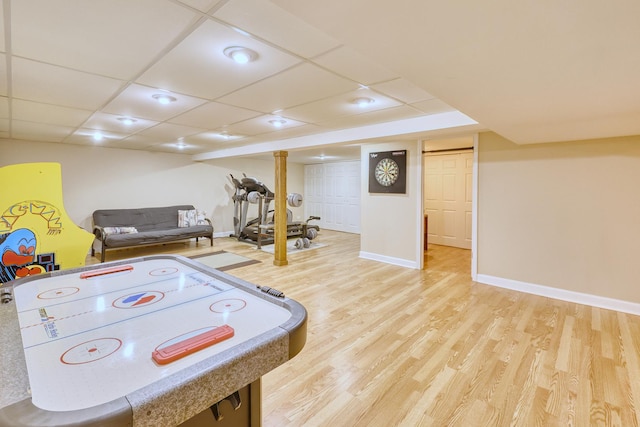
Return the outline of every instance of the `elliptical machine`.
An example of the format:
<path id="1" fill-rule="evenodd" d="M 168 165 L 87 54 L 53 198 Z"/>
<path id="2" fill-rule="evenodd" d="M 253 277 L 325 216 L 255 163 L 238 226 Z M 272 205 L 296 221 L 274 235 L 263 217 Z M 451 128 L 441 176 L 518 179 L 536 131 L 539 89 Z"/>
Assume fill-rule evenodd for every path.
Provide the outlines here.
<path id="1" fill-rule="evenodd" d="M 248 177 L 244 174 L 240 181 L 230 174 L 230 178 L 236 189 L 236 191 L 232 198 L 234 202 L 234 233 L 230 237 L 236 237 L 240 240 L 245 239 L 248 234 L 252 234 L 250 230 L 244 230 L 249 226 L 254 226 L 263 222 L 268 216 L 270 203 L 274 200 L 275 195 L 265 185 L 254 178 Z M 259 202 L 259 216 L 247 223 L 247 216 L 249 204 L 254 204 Z"/>
<path id="2" fill-rule="evenodd" d="M 240 241 L 255 243 L 259 247 L 263 244 L 272 244 L 274 240 L 274 224 L 273 215 L 274 211 L 269 209 L 271 203 L 275 197 L 274 193 L 267 188 L 263 183 L 252 177 L 248 177 L 243 172 L 243 177 L 239 180 L 230 174 L 230 178 L 236 190 L 232 198 L 234 202 L 234 233 L 230 237 L 235 237 Z M 318 216 L 311 216 L 304 222 L 294 222 L 291 211 L 287 208 L 287 238 L 298 237 L 305 239 L 307 248 L 310 240 L 318 236 L 319 226 L 308 224 L 312 220 L 320 220 Z M 302 194 L 292 193 L 287 196 L 287 203 L 294 208 L 302 205 Z M 249 204 L 258 204 L 258 217 L 247 222 L 247 217 Z"/>

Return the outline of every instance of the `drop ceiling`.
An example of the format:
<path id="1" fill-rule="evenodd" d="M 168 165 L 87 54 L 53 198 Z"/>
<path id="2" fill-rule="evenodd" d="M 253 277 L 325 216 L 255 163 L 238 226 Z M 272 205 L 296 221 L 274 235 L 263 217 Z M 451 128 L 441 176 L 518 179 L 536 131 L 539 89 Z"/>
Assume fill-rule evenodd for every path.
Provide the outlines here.
<path id="1" fill-rule="evenodd" d="M 497 0 L 489 2 L 468 0 L 438 1 L 433 0 L 388 2 L 363 0 L 325 0 L 318 2 L 303 0 L 272 0 L 275 4 L 349 46 L 380 66 L 385 66 L 488 128 L 519 144 L 601 138 L 640 134 L 640 24 L 640 2 L 631 0 L 602 1 L 598 0 L 528 1 Z"/>
<path id="2" fill-rule="evenodd" d="M 428 138 L 489 128 L 521 144 L 640 133 L 639 81 L 640 59 L 637 48 L 640 32 L 635 20 L 640 11 L 638 2 L 579 0 L 561 3 L 500 1 L 491 3 L 418 1 L 394 3 L 370 0 L 312 2 L 303 0 L 2 0 L 0 37 L 0 138 L 15 141 L 33 141 L 191 154 L 197 159 L 252 153 L 266 153 L 283 145 L 291 152 L 304 151 L 304 162 L 314 158 L 355 158 L 361 141 Z M 257 53 L 256 60 L 238 65 L 223 53 L 229 46 L 243 46 Z M 163 93 L 176 99 L 164 106 L 153 99 Z M 362 108 L 352 101 L 363 96 L 374 100 Z M 273 127 L 274 120 L 284 120 L 280 128 Z"/>

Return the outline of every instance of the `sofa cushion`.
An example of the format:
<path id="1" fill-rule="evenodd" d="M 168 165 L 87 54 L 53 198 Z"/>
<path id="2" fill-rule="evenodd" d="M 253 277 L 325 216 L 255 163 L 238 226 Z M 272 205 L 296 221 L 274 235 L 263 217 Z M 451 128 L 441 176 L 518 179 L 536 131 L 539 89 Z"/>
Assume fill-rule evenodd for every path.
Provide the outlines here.
<path id="1" fill-rule="evenodd" d="M 175 227 L 170 229 L 158 230 L 154 230 L 142 232 L 126 234 L 110 234 L 105 237 L 105 245 L 108 247 L 120 247 L 150 244 L 173 241 L 181 239 L 187 239 L 197 237 L 201 237 L 204 235 L 211 236 L 213 233 L 213 227 L 209 225 L 198 225 L 186 228 L 181 228 Z"/>
<path id="2" fill-rule="evenodd" d="M 93 224 L 105 227 L 135 227 L 140 232 L 155 230 L 165 230 L 178 227 L 178 210 L 191 210 L 196 209 L 191 205 L 177 205 L 175 206 L 126 209 L 115 209 L 97 210 L 93 212 Z"/>

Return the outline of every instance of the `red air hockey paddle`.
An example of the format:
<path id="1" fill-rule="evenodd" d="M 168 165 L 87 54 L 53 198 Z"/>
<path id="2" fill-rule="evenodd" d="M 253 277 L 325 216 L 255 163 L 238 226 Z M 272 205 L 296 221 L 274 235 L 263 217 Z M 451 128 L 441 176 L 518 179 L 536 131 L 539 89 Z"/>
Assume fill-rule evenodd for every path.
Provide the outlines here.
<path id="1" fill-rule="evenodd" d="M 228 325 L 223 325 L 176 343 L 152 352 L 152 359 L 161 365 L 170 363 L 205 348 L 234 336 L 234 329 Z"/>

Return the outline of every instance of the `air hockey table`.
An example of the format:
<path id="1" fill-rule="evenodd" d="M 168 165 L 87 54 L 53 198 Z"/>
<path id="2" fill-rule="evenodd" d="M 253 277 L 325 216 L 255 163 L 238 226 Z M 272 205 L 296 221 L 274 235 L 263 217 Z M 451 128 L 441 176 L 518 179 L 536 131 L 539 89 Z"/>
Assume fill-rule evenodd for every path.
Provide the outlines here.
<path id="1" fill-rule="evenodd" d="M 306 341 L 307 312 L 303 306 L 274 289 L 251 284 L 182 256 L 162 255 L 136 258 L 38 275 L 10 282 L 0 288 L 0 404 L 0 426 L 131 426 L 260 425 L 260 377 L 299 354 Z"/>

